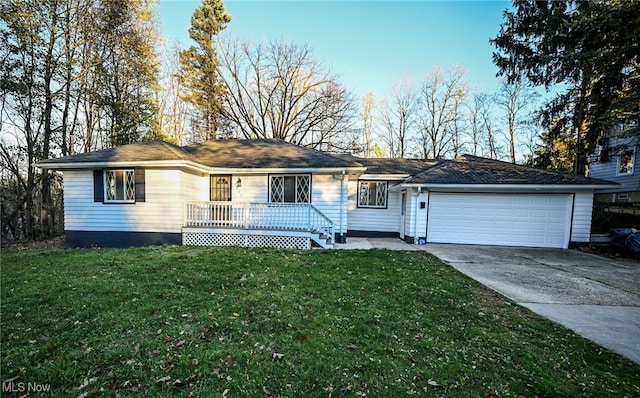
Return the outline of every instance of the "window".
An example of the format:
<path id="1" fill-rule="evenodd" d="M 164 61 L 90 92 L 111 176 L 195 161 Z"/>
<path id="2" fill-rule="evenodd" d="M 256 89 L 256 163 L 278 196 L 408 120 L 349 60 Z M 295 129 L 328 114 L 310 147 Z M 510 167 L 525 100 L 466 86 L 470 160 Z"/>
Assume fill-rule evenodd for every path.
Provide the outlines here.
<path id="1" fill-rule="evenodd" d="M 105 202 L 135 202 L 135 175 L 134 170 L 105 170 L 104 172 Z"/>
<path id="2" fill-rule="evenodd" d="M 622 151 L 619 158 L 618 163 L 618 175 L 633 174 L 634 170 L 635 149 L 627 149 Z"/>
<path id="3" fill-rule="evenodd" d="M 232 177 L 231 175 L 210 175 L 210 201 L 231 201 L 232 195 L 231 183 Z"/>
<path id="4" fill-rule="evenodd" d="M 93 170 L 93 198 L 94 202 L 110 203 L 128 203 L 145 202 L 145 169 L 141 168 L 133 169 L 103 169 Z"/>
<path id="5" fill-rule="evenodd" d="M 311 195 L 311 179 L 310 175 L 272 175 L 270 178 L 270 202 L 279 203 L 310 203 Z"/>
<path id="6" fill-rule="evenodd" d="M 358 190 L 358 207 L 381 208 L 387 208 L 387 182 L 359 181 Z"/>

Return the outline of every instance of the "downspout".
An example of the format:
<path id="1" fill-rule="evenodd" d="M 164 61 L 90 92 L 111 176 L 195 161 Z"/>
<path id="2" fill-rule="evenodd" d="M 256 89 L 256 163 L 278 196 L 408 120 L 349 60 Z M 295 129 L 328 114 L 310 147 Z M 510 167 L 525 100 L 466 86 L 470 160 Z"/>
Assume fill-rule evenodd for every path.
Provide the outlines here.
<path id="1" fill-rule="evenodd" d="M 418 228 L 418 217 L 420 213 L 419 211 L 420 209 L 420 196 L 422 192 L 422 187 L 417 187 L 417 191 L 414 216 L 412 222 L 413 222 L 414 232 L 414 244 L 418 243 L 420 238 Z"/>
<path id="2" fill-rule="evenodd" d="M 344 234 L 343 233 L 343 222 L 344 214 L 343 216 L 344 204 L 344 188 L 345 172 L 346 171 L 342 170 L 341 182 L 340 203 L 340 239 L 339 237 L 340 242 L 338 243 L 346 243 L 346 238 Z"/>
<path id="3" fill-rule="evenodd" d="M 346 238 L 343 232 L 344 222 L 344 217 L 343 213 L 344 209 L 344 190 L 345 170 L 342 170 L 340 178 L 341 183 L 340 196 L 340 205 L 339 228 L 339 234 L 338 239 L 335 239 L 335 230 L 334 233 L 334 243 L 346 243 Z M 332 178 L 337 179 L 335 175 Z"/>

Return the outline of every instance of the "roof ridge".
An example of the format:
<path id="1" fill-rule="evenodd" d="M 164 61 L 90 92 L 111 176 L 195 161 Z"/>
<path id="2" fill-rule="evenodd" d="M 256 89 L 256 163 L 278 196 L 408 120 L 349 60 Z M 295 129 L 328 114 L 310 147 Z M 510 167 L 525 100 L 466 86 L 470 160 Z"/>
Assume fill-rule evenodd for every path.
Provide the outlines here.
<path id="1" fill-rule="evenodd" d="M 193 161 L 191 154 L 182 147 L 176 145 L 167 141 L 163 140 L 159 139 L 161 140 L 156 140 L 158 141 L 166 147 L 173 153 L 184 158 L 184 159 Z"/>

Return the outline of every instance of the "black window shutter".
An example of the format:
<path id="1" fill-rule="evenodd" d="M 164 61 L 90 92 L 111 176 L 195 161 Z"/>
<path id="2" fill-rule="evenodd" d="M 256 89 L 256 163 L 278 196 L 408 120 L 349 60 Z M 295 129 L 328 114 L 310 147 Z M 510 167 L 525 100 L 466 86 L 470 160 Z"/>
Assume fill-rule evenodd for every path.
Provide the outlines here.
<path id="1" fill-rule="evenodd" d="M 135 168 L 135 198 L 136 202 L 145 202 L 145 174 L 145 169 L 141 168 Z"/>
<path id="2" fill-rule="evenodd" d="M 104 189 L 103 170 L 93 170 L 93 175 L 94 197 L 94 202 L 104 202 Z"/>

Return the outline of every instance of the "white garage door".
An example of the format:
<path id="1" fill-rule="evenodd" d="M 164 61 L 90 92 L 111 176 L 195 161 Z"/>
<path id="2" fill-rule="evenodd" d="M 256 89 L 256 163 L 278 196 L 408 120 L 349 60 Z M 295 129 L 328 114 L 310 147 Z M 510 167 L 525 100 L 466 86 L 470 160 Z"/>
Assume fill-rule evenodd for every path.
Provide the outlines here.
<path id="1" fill-rule="evenodd" d="M 572 212 L 572 195 L 505 194 L 431 193 L 429 197 L 427 228 L 427 241 L 435 243 L 450 243 L 564 248 L 568 247 Z"/>

